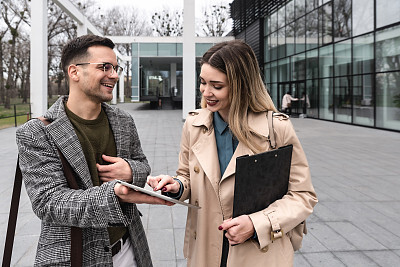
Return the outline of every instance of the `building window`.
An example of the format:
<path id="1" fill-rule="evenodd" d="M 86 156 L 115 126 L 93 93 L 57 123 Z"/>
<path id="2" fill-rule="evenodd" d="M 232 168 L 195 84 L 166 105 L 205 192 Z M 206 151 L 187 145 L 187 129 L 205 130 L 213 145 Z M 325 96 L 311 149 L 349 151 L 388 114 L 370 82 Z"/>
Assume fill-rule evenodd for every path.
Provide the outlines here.
<path id="1" fill-rule="evenodd" d="M 400 70 L 400 26 L 397 26 L 380 31 L 376 33 L 376 72 L 387 71 Z"/>
<path id="2" fill-rule="evenodd" d="M 374 37 L 372 33 L 367 35 L 361 36 L 353 39 L 353 74 L 373 73 L 374 69 Z"/>
<path id="3" fill-rule="evenodd" d="M 400 1 L 386 0 L 376 0 L 376 13 L 377 19 L 376 17 L 377 28 L 383 27 L 390 24 L 395 23 L 400 21 Z"/>
<path id="4" fill-rule="evenodd" d="M 360 75 L 353 77 L 353 123 L 361 125 L 374 126 L 374 114 L 373 91 L 373 75 Z"/>
<path id="5" fill-rule="evenodd" d="M 334 28 L 334 35 L 335 41 L 338 41 L 351 37 L 351 28 L 352 14 L 351 1 L 353 0 L 334 0 L 334 14 L 333 18 Z"/>
<path id="6" fill-rule="evenodd" d="M 374 0 L 353 0 L 353 6 L 352 10 L 353 16 L 353 36 L 355 36 L 366 33 L 374 30 Z"/>

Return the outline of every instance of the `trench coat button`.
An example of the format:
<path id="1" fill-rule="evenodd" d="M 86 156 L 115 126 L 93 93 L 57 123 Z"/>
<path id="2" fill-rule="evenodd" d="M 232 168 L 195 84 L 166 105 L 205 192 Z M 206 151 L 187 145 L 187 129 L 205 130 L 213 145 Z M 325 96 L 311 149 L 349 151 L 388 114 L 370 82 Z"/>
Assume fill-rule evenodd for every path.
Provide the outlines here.
<path id="1" fill-rule="evenodd" d="M 267 252 L 269 248 L 267 247 L 269 246 L 266 246 L 262 248 L 261 251 L 265 253 L 266 252 Z"/>
<path id="2" fill-rule="evenodd" d="M 195 206 L 199 206 L 199 203 L 196 199 L 195 204 Z"/>
<path id="3" fill-rule="evenodd" d="M 200 170 L 198 166 L 195 166 L 194 169 L 195 173 L 199 173 Z"/>
<path id="4" fill-rule="evenodd" d="M 204 134 L 207 132 L 207 128 L 204 127 L 202 130 Z"/>
<path id="5" fill-rule="evenodd" d="M 196 235 L 196 230 L 194 233 L 194 237 L 195 241 L 197 236 Z"/>

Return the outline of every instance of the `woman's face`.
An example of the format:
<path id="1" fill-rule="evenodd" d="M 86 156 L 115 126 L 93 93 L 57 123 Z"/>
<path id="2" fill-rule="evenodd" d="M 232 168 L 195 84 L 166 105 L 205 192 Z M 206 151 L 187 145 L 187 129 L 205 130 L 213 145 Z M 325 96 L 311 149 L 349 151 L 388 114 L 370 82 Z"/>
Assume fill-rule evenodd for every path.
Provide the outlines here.
<path id="1" fill-rule="evenodd" d="M 200 81 L 200 90 L 205 100 L 207 105 L 207 109 L 213 112 L 218 111 L 220 115 L 226 123 L 228 121 L 228 117 L 230 105 L 229 98 L 229 88 L 227 79 L 227 75 L 217 69 L 206 63 L 201 66 L 201 72 L 199 77 Z"/>

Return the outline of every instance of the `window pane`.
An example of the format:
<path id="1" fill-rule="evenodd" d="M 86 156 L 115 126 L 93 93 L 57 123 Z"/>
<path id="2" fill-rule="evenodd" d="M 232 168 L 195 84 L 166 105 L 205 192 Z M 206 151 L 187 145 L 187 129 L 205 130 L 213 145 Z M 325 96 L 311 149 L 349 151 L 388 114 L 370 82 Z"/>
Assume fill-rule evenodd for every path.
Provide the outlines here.
<path id="1" fill-rule="evenodd" d="M 307 30 L 306 34 L 307 38 L 307 49 L 311 49 L 317 47 L 318 45 L 318 10 L 316 10 L 306 15 L 306 26 Z"/>
<path id="2" fill-rule="evenodd" d="M 306 69 L 306 78 L 309 79 L 313 79 L 318 78 L 318 50 L 314 50 L 307 52 Z"/>
<path id="3" fill-rule="evenodd" d="M 280 8 L 277 13 L 278 13 L 278 29 L 279 29 L 285 26 L 286 22 L 285 24 L 285 6 L 284 6 Z"/>
<path id="4" fill-rule="evenodd" d="M 352 7 L 353 15 L 353 36 L 359 35 L 373 30 L 374 28 L 374 0 L 353 0 L 353 9 Z"/>
<path id="5" fill-rule="evenodd" d="M 336 43 L 334 47 L 335 51 L 335 76 L 351 75 L 351 42 L 352 41 L 349 40 L 338 43 Z"/>
<path id="6" fill-rule="evenodd" d="M 201 57 L 203 56 L 205 52 L 207 52 L 209 48 L 210 48 L 214 45 L 211 43 L 196 43 L 195 47 L 196 51 L 196 57 Z"/>
<path id="7" fill-rule="evenodd" d="M 176 56 L 177 52 L 176 45 L 175 43 L 159 43 L 158 46 L 158 56 Z"/>
<path id="8" fill-rule="evenodd" d="M 317 8 L 318 6 L 318 0 L 307 0 L 306 3 L 306 12 L 309 12 Z"/>
<path id="9" fill-rule="evenodd" d="M 293 81 L 298 80 L 304 80 L 305 78 L 305 70 L 306 70 L 305 66 L 306 62 L 305 57 L 305 53 L 301 53 L 303 54 L 299 54 L 292 57 L 292 79 Z"/>
<path id="10" fill-rule="evenodd" d="M 352 13 L 351 6 L 351 0 L 334 0 L 334 33 L 335 41 L 339 41 L 349 37 L 351 37 L 351 17 Z"/>
<path id="11" fill-rule="evenodd" d="M 265 64 L 264 67 L 264 80 L 265 84 L 269 84 L 271 79 L 270 80 L 270 75 L 271 69 L 270 71 L 271 65 L 272 64 Z"/>
<path id="12" fill-rule="evenodd" d="M 270 50 L 270 54 L 271 60 L 274 60 L 278 58 L 278 38 L 277 32 L 275 32 L 270 35 L 270 42 L 269 46 Z"/>
<path id="13" fill-rule="evenodd" d="M 302 52 L 305 51 L 305 30 L 306 32 L 305 25 L 305 17 L 303 17 L 299 19 L 295 23 L 296 27 L 295 32 L 296 38 L 295 43 L 296 41 L 296 53 Z"/>
<path id="14" fill-rule="evenodd" d="M 319 35 L 320 41 L 319 43 L 323 45 L 328 44 L 332 42 L 332 6 L 331 2 L 319 8 L 319 23 L 320 33 Z"/>
<path id="15" fill-rule="evenodd" d="M 336 78 L 335 81 L 335 121 L 337 121 L 351 123 L 352 98 L 352 96 L 350 86 L 347 77 L 344 77 L 340 78 Z"/>
<path id="16" fill-rule="evenodd" d="M 373 84 L 373 75 L 361 75 L 359 76 L 354 76 L 353 81 L 353 122 L 356 124 L 372 126 L 374 125 L 374 109 L 372 93 L 373 92 L 372 88 Z"/>
<path id="17" fill-rule="evenodd" d="M 332 45 L 328 45 L 330 46 L 323 47 L 319 49 L 320 53 L 319 60 L 320 70 L 319 75 L 320 73 L 320 77 L 328 77 L 333 76 L 333 47 Z"/>
<path id="18" fill-rule="evenodd" d="M 140 50 L 140 56 L 157 56 L 157 43 L 141 43 L 139 44 Z"/>
<path id="19" fill-rule="evenodd" d="M 277 91 L 278 91 L 277 87 L 278 87 L 276 83 L 272 83 L 271 85 L 270 83 L 269 89 L 268 87 L 270 94 L 270 95 L 276 107 L 278 107 L 278 95 Z"/>
<path id="20" fill-rule="evenodd" d="M 295 16 L 294 1 L 290 1 L 286 6 L 286 24 L 291 23 L 295 20 Z"/>
<path id="21" fill-rule="evenodd" d="M 376 0 L 377 28 L 385 26 L 390 24 L 395 23 L 400 21 L 400 1 L 386 0 Z"/>
<path id="22" fill-rule="evenodd" d="M 271 83 L 276 83 L 278 80 L 278 75 L 277 62 L 272 62 L 271 65 L 271 70 L 270 68 L 271 76 Z"/>
<path id="23" fill-rule="evenodd" d="M 376 33 L 376 65 L 377 71 L 386 71 L 399 70 L 400 68 L 400 26 L 393 27 L 383 30 Z"/>
<path id="24" fill-rule="evenodd" d="M 332 120 L 333 120 L 333 90 L 332 79 L 328 78 L 329 79 L 322 79 L 320 80 L 319 95 L 319 118 L 323 119 Z"/>
<path id="25" fill-rule="evenodd" d="M 290 81 L 290 70 L 289 59 L 287 58 L 285 59 L 279 60 L 278 64 L 279 76 L 279 81 L 281 82 Z"/>
<path id="26" fill-rule="evenodd" d="M 278 58 L 282 58 L 286 56 L 286 50 L 285 33 L 285 27 L 278 30 Z"/>
<path id="27" fill-rule="evenodd" d="M 277 12 L 273 13 L 270 17 L 270 32 L 273 32 L 277 30 Z"/>
<path id="28" fill-rule="evenodd" d="M 267 38 L 264 38 L 264 62 L 268 62 L 270 61 L 269 48 L 270 44 L 269 43 L 270 38 L 269 37 L 265 37 Z"/>
<path id="29" fill-rule="evenodd" d="M 183 56 L 183 44 L 181 43 L 177 43 L 177 56 Z"/>
<path id="30" fill-rule="evenodd" d="M 373 34 L 363 36 L 359 37 L 353 39 L 353 74 L 372 73 L 374 66 L 374 45 Z"/>
<path id="31" fill-rule="evenodd" d="M 287 51 L 286 51 L 288 56 L 294 54 L 295 50 L 295 23 L 292 23 L 286 26 L 286 47 Z"/>
<path id="32" fill-rule="evenodd" d="M 400 130 L 400 72 L 392 72 L 386 73 L 377 74 L 376 81 L 376 126 L 391 129 Z"/>
<path id="33" fill-rule="evenodd" d="M 314 79 L 312 80 L 307 80 L 306 83 L 306 95 L 308 96 L 309 100 L 309 104 L 306 111 L 307 117 L 311 117 L 316 118 L 318 117 L 318 80 Z"/>
<path id="34" fill-rule="evenodd" d="M 298 18 L 305 15 L 305 0 L 294 0 L 295 2 L 295 12 L 296 18 Z"/>

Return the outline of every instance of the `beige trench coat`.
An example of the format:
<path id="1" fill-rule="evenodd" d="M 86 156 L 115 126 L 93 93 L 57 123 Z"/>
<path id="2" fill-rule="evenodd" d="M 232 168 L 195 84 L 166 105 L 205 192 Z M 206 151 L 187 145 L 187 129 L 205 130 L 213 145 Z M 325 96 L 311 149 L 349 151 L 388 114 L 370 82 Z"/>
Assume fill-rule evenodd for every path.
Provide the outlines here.
<path id="1" fill-rule="evenodd" d="M 183 127 L 177 174 L 184 187 L 183 194 L 181 200 L 189 199 L 190 203 L 201 206 L 201 209 L 189 209 L 188 212 L 184 244 L 184 255 L 188 260 L 188 266 L 205 267 L 216 267 L 220 266 L 223 237 L 223 232 L 218 230 L 218 226 L 225 220 L 232 216 L 236 157 L 247 154 L 254 154 L 243 143 L 239 143 L 229 164 L 221 179 L 216 142 L 212 121 L 213 117 L 211 112 L 206 109 L 202 109 L 190 113 Z M 260 266 L 293 266 L 294 251 L 287 233 L 296 226 L 305 220 L 312 212 L 317 200 L 311 181 L 308 162 L 290 121 L 285 116 L 274 116 L 274 127 L 278 147 L 293 143 L 293 150 L 289 189 L 287 194 L 282 199 L 275 202 L 265 209 L 249 215 L 253 223 L 258 236 L 258 241 L 251 239 L 242 244 L 230 248 L 228 258 L 228 267 L 243 266 L 255 267 Z M 248 119 L 250 127 L 259 133 L 263 138 L 257 138 L 256 142 L 266 150 L 270 149 L 267 139 L 269 133 L 266 113 L 250 113 Z M 270 217 L 272 213 L 285 233 L 282 238 L 271 241 L 271 226 Z"/>

